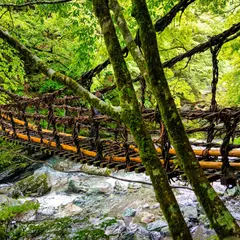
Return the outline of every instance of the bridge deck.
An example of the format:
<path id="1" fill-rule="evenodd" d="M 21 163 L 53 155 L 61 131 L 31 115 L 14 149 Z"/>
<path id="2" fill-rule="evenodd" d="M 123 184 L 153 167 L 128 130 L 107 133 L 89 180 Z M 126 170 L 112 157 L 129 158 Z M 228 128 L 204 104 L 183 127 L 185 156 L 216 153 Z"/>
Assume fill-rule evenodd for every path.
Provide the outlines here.
<path id="1" fill-rule="evenodd" d="M 133 144 L 128 146 L 129 147 L 128 151 L 129 161 L 126 160 L 126 150 L 123 143 L 111 140 L 102 140 L 101 143 L 102 153 L 101 151 L 102 156 L 98 156 L 97 150 L 93 143 L 92 139 L 82 136 L 78 136 L 79 142 L 80 152 L 78 153 L 77 149 L 73 142 L 72 135 L 65 133 L 58 133 L 61 137 L 61 143 L 60 147 L 57 146 L 56 141 L 54 141 L 53 131 L 45 129 L 42 129 L 43 136 L 39 139 L 34 125 L 29 125 L 29 132 L 30 136 L 27 135 L 24 127 L 24 122 L 18 119 L 13 119 L 18 126 L 15 135 L 11 126 L 3 130 L 0 126 L 0 131 L 1 137 L 7 140 L 16 142 L 17 144 L 26 145 L 30 148 L 36 151 L 42 151 L 51 155 L 58 155 L 83 164 L 93 165 L 97 167 L 102 167 L 113 168 L 116 170 L 125 169 L 128 171 L 134 171 L 138 173 L 145 172 L 145 168 L 141 163 L 137 147 Z M 209 181 L 215 181 L 223 177 L 220 171 L 222 164 L 221 162 L 207 161 L 198 161 L 203 169 L 204 169 Z M 177 176 L 183 173 L 179 168 L 174 171 L 168 172 L 172 177 Z M 236 170 L 240 170 L 240 162 L 230 162 L 231 167 Z M 196 150 L 197 157 L 198 156 L 205 154 L 203 150 Z M 216 156 L 220 154 L 218 150 L 213 151 L 208 153 Z M 164 162 L 161 158 L 161 152 L 159 148 L 157 148 L 160 161 L 164 164 Z M 175 168 L 173 159 L 170 160 L 171 166 L 171 170 Z M 230 154 L 238 156 L 239 152 L 236 150 Z M 174 154 L 175 153 L 174 149 L 171 149 L 170 153 Z"/>

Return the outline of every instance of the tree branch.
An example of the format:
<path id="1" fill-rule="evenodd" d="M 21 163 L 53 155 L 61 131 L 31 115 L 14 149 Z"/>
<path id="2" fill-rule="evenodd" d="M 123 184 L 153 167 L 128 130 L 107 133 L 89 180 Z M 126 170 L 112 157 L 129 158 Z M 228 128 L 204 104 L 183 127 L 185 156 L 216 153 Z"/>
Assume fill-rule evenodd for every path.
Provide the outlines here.
<path id="1" fill-rule="evenodd" d="M 0 19 L 10 10 L 6 9 L 8 10 L 4 11 L 0 17 Z"/>
<path id="2" fill-rule="evenodd" d="M 171 59 L 163 63 L 163 68 L 169 68 L 173 67 L 176 63 L 186 58 L 190 58 L 195 54 L 203 52 L 216 45 L 220 42 L 222 41 L 225 43 L 226 43 L 240 36 L 240 23 L 236 23 L 238 24 L 235 24 L 230 28 L 223 32 L 210 38 L 207 42 L 200 44 L 190 50 Z M 108 89 L 111 90 L 115 88 L 114 85 L 112 86 L 98 91 L 105 93 L 108 91 Z"/>
<path id="3" fill-rule="evenodd" d="M 57 4 L 69 2 L 73 1 L 71 0 L 59 0 L 57 1 L 36 1 L 28 2 L 20 4 L 6 3 L 2 3 L 1 2 L 0 7 L 10 7 L 19 8 L 29 6 L 35 5 L 48 4 L 48 5 L 53 4 Z"/>
<path id="4" fill-rule="evenodd" d="M 230 36 L 240 31 L 240 23 L 237 23 L 227 30 L 219 34 L 212 37 L 206 42 L 198 45 L 189 51 L 185 53 L 179 55 L 175 57 L 170 60 L 163 63 L 163 67 L 171 68 L 173 66 L 178 62 L 186 58 L 188 58 L 192 56 L 197 53 L 200 53 L 205 51 L 211 47 L 216 45 L 222 42 L 224 43 L 227 39 Z"/>
<path id="5" fill-rule="evenodd" d="M 169 13 L 168 13 L 162 18 L 157 21 L 155 25 L 156 29 L 157 32 L 161 32 L 168 26 L 179 11 L 184 11 L 190 3 L 194 2 L 196 0 L 182 0 L 172 8 Z M 110 64 L 110 60 L 108 58 L 104 63 L 100 64 L 94 68 L 87 72 L 82 75 L 79 80 L 82 81 L 93 78 L 95 76 L 98 74 L 105 68 Z M 128 48 L 126 47 L 122 50 L 123 54 L 124 54 L 128 52 Z"/>
<path id="6" fill-rule="evenodd" d="M 121 11 L 121 8 L 117 0 L 110 0 L 110 4 L 109 5 L 111 9 L 114 13 L 114 16 L 118 26 L 119 27 L 124 39 L 127 46 L 131 54 L 138 66 L 142 75 L 146 81 L 150 81 L 150 80 L 147 67 L 146 68 L 146 63 L 144 58 L 140 50 L 137 46 L 127 25 L 127 23 Z"/>
<path id="7" fill-rule="evenodd" d="M 189 5 L 195 1 L 196 0 L 182 0 L 171 9 L 165 16 L 158 20 L 155 24 L 155 28 L 156 32 L 161 32 L 170 24 L 173 19 L 177 14 L 177 13 L 181 11 L 183 13 L 184 11 L 188 6 Z"/>
<path id="8" fill-rule="evenodd" d="M 17 50 L 25 57 L 27 58 L 30 63 L 38 68 L 40 72 L 41 72 L 47 76 L 51 79 L 56 81 L 68 87 L 73 90 L 75 94 L 81 97 L 86 101 L 99 110 L 111 116 L 116 119 L 120 118 L 121 107 L 115 107 L 101 100 L 87 90 L 79 84 L 73 79 L 48 67 L 42 60 L 35 55 L 27 48 L 22 44 L 11 36 L 7 31 L 4 31 L 0 26 L 0 38 L 4 39 L 10 45 Z"/>

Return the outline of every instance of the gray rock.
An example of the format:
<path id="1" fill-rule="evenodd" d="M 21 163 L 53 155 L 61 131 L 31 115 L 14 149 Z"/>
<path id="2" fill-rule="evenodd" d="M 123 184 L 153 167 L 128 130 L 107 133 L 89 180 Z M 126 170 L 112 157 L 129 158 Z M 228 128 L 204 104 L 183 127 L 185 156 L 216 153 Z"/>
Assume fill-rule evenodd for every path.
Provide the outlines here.
<path id="1" fill-rule="evenodd" d="M 125 232 L 125 234 L 124 232 L 120 238 L 117 239 L 122 240 L 135 240 L 134 232 Z"/>
<path id="2" fill-rule="evenodd" d="M 121 181 L 117 180 L 115 183 L 114 189 L 117 191 L 124 192 L 126 192 L 128 188 L 128 183 L 126 182 Z"/>
<path id="3" fill-rule="evenodd" d="M 147 203 L 146 203 L 141 207 L 144 209 L 146 209 L 150 207 L 151 206 Z"/>
<path id="4" fill-rule="evenodd" d="M 6 194 L 7 195 L 9 191 L 12 186 L 12 184 L 1 184 L 0 187 L 0 194 Z"/>
<path id="5" fill-rule="evenodd" d="M 23 214 L 19 214 L 15 217 L 14 218 L 15 221 L 20 222 L 26 222 L 35 221 L 36 219 L 36 211 L 34 210 L 30 210 L 30 211 L 22 213 Z"/>
<path id="6" fill-rule="evenodd" d="M 77 182 L 73 180 L 70 180 L 68 184 L 67 192 L 71 193 L 75 193 L 86 192 L 88 191 L 88 186 L 85 185 L 81 182 Z"/>
<path id="7" fill-rule="evenodd" d="M 234 204 L 230 204 L 228 203 L 226 204 L 228 209 L 231 213 L 233 217 L 237 220 L 240 220 L 240 206 Z"/>
<path id="8" fill-rule="evenodd" d="M 188 219 L 197 219 L 198 215 L 198 210 L 196 206 L 183 206 L 181 210 L 182 210 L 184 217 Z"/>
<path id="9" fill-rule="evenodd" d="M 86 164 L 84 164 L 83 166 L 82 164 L 81 170 L 82 170 L 86 173 L 99 175 L 108 176 L 110 175 L 112 171 L 111 169 L 103 168 L 99 168 L 92 166 L 90 166 Z"/>
<path id="10" fill-rule="evenodd" d="M 163 228 L 168 226 L 166 222 L 161 220 L 157 220 L 153 222 L 148 224 L 147 226 L 147 230 L 150 231 L 159 231 Z"/>
<path id="11" fill-rule="evenodd" d="M 137 230 L 136 232 L 135 230 L 135 239 L 138 240 L 148 240 L 150 239 L 150 235 L 149 231 L 148 231 L 144 228 L 141 226 L 139 226 Z"/>
<path id="12" fill-rule="evenodd" d="M 149 240 L 149 234 L 145 235 L 141 234 L 143 233 L 136 232 L 134 235 L 135 239 L 134 237 L 134 240 Z"/>
<path id="13" fill-rule="evenodd" d="M 153 240 L 161 240 L 162 238 L 162 234 L 159 232 L 154 231 L 150 233 L 150 239 Z"/>
<path id="14" fill-rule="evenodd" d="M 233 197 L 240 196 L 240 186 L 236 186 L 232 188 L 227 190 L 224 195 L 231 197 Z"/>
<path id="15" fill-rule="evenodd" d="M 54 191 L 61 191 L 66 189 L 68 185 L 68 176 L 71 174 L 60 172 L 59 172 L 53 169 L 48 166 L 43 166 L 43 167 L 35 171 L 34 175 L 39 174 L 47 174 L 48 176 L 48 180 L 51 186 L 52 186 L 51 190 Z"/>
<path id="16" fill-rule="evenodd" d="M 97 193 L 110 194 L 112 192 L 113 188 L 111 184 L 107 182 L 101 181 L 97 181 L 99 182 L 94 182 L 89 186 L 88 193 L 91 194 L 95 194 L 93 193 L 99 194 Z"/>
<path id="17" fill-rule="evenodd" d="M 150 209 L 155 209 L 160 208 L 160 204 L 158 203 L 153 204 L 151 207 L 150 205 Z"/>
<path id="18" fill-rule="evenodd" d="M 232 216 L 237 220 L 240 221 L 240 213 L 238 212 L 231 212 Z"/>
<path id="19" fill-rule="evenodd" d="M 70 203 L 66 205 L 61 207 L 59 210 L 59 211 L 56 215 L 56 217 L 60 218 L 64 217 L 68 217 L 76 215 L 80 213 L 81 211 L 82 213 L 82 208 L 81 208 L 78 206 L 72 203 Z"/>
<path id="20" fill-rule="evenodd" d="M 128 188 L 134 190 L 141 188 L 142 185 L 140 183 L 136 183 L 133 182 L 129 183 Z"/>
<path id="21" fill-rule="evenodd" d="M 164 227 L 161 229 L 161 232 L 164 237 L 168 237 L 172 235 L 171 234 L 168 226 Z"/>
<path id="22" fill-rule="evenodd" d="M 50 216 L 54 215 L 56 211 L 55 210 L 54 208 L 50 208 L 46 207 L 47 208 L 42 208 L 41 210 L 41 207 L 38 211 L 38 213 L 39 215 Z"/>
<path id="23" fill-rule="evenodd" d="M 112 225 L 107 227 L 105 233 L 108 235 L 118 235 L 122 233 L 126 230 L 126 227 L 124 221 L 120 220 L 117 220 L 117 222 L 113 224 Z"/>
<path id="24" fill-rule="evenodd" d="M 128 208 L 126 208 L 123 214 L 124 217 L 134 217 L 136 213 L 136 209 Z"/>
<path id="25" fill-rule="evenodd" d="M 193 239 L 196 240 L 201 240 L 205 239 L 204 232 L 205 231 L 203 226 L 197 226 L 194 231 L 193 235 Z"/>

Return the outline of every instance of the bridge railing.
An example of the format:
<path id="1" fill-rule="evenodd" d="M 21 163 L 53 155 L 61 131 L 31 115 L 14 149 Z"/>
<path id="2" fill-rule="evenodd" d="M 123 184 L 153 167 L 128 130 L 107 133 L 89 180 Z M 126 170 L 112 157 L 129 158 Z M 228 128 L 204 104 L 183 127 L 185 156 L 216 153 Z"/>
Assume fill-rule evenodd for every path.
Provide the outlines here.
<path id="1" fill-rule="evenodd" d="M 125 157 L 126 165 L 130 164 L 131 158 L 138 157 L 138 152 L 132 149 L 137 149 L 132 137 L 124 124 L 98 112 L 91 107 L 81 106 L 81 98 L 74 96 L 69 96 L 61 97 L 62 91 L 58 91 L 51 94 L 45 94 L 41 97 L 33 98 L 22 97 L 5 90 L 0 89 L 8 95 L 10 100 L 8 104 L 0 105 L 0 124 L 2 132 L 11 132 L 12 138 L 17 138 L 18 134 L 25 134 L 30 142 L 32 137 L 38 137 L 41 144 L 48 141 L 48 145 L 54 144 L 60 150 L 63 144 L 74 146 L 78 154 L 82 154 L 83 146 L 90 146 L 89 150 L 95 150 L 95 160 L 102 161 L 107 153 L 112 151 L 112 155 L 120 157 Z M 207 138 L 205 142 L 192 142 L 192 144 L 203 149 L 197 154 L 198 158 L 208 160 L 221 156 L 222 166 L 222 172 L 227 173 L 231 169 L 229 161 L 229 156 L 234 156 L 240 158 L 240 154 L 237 149 L 240 145 L 233 144 L 233 140 L 240 135 L 239 123 L 240 119 L 240 109 L 236 108 L 227 108 L 219 110 L 213 111 L 196 110 L 180 111 L 180 115 L 184 121 L 198 121 L 200 126 L 197 128 L 187 128 L 187 132 L 190 136 L 194 133 L 203 133 Z M 167 171 L 171 171 L 170 163 L 173 153 L 170 142 L 160 116 L 158 112 L 153 109 L 142 108 L 142 113 L 143 117 L 150 129 L 149 131 L 153 136 L 156 146 L 160 148 L 159 153 L 164 160 L 164 164 Z M 213 140 L 220 137 L 224 138 L 221 143 L 214 142 Z M 104 143 L 112 141 L 112 148 Z M 218 148 L 218 153 L 214 153 L 214 148 Z M 122 145 L 120 149 L 116 146 Z"/>

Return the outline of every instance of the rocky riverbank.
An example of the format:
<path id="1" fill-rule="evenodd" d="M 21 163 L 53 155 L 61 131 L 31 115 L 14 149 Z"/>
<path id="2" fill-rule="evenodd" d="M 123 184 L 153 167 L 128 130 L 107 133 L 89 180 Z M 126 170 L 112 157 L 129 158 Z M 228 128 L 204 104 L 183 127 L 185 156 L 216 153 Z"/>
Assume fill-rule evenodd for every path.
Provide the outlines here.
<path id="1" fill-rule="evenodd" d="M 38 204 L 38 208 L 30 210 L 15 216 L 8 223 L 8 230 L 12 236 L 18 236 L 18 238 L 6 238 L 10 239 L 122 239 L 147 239 L 171 239 L 168 227 L 163 215 L 155 198 L 153 189 L 150 183 L 149 177 L 144 174 L 126 173 L 124 171 L 112 172 L 107 169 L 98 169 L 94 167 L 83 165 L 66 160 L 53 157 L 47 160 L 45 164 L 39 163 L 38 168 L 35 168 L 31 175 L 20 180 L 9 183 L 8 168 L 0 174 L 0 205 L 20 205 L 27 201 Z M 175 185 L 174 192 L 178 201 L 186 221 L 193 235 L 194 239 L 217 239 L 214 230 L 210 229 L 210 224 L 205 215 L 194 194 L 191 190 L 183 188 L 177 188 L 185 186 L 184 182 L 177 181 L 171 184 Z M 240 221 L 239 189 L 237 188 L 225 191 L 225 187 L 220 185 L 220 183 L 214 183 L 214 187 L 220 195 L 235 218 Z M 4 176 L 8 178 L 4 182 Z"/>

